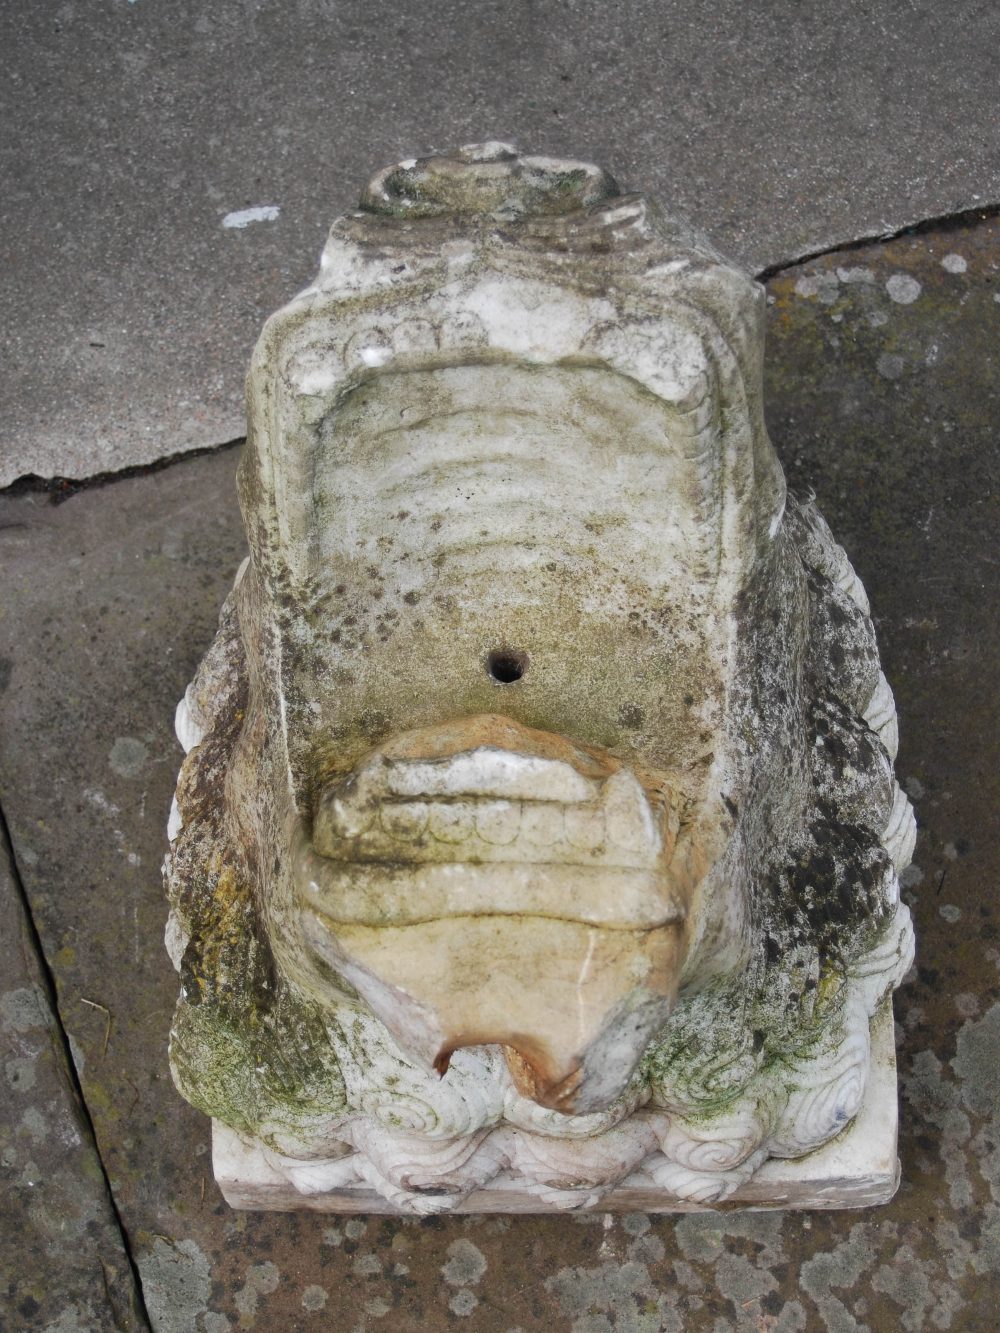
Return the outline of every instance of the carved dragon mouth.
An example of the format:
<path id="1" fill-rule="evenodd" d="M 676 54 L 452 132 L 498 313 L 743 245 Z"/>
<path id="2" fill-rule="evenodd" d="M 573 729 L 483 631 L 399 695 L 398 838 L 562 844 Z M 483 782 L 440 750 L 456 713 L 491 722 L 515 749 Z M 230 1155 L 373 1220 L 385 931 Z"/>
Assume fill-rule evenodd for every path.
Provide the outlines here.
<path id="1" fill-rule="evenodd" d="M 493 715 L 480 715 L 398 736 L 320 792 L 310 838 L 300 824 L 293 834 L 296 891 L 303 935 L 308 947 L 356 988 L 409 1054 L 442 1072 L 456 1047 L 501 1043 L 517 1086 L 542 1105 L 565 1110 L 604 1105 L 619 1093 L 652 1033 L 668 1016 L 677 987 L 690 885 L 676 865 L 679 836 L 681 800 L 667 780 L 637 773 L 609 753 Z"/>
<path id="2" fill-rule="evenodd" d="M 664 785 L 644 787 L 637 775 L 614 758 L 499 717 L 485 715 L 395 738 L 347 776 L 324 789 L 315 814 L 311 843 L 301 831 L 296 840 L 296 871 L 301 903 L 332 923 L 405 926 L 450 916 L 514 915 L 551 917 L 613 929 L 653 929 L 684 920 L 686 904 L 671 883 L 669 868 L 679 826 L 678 801 Z"/>

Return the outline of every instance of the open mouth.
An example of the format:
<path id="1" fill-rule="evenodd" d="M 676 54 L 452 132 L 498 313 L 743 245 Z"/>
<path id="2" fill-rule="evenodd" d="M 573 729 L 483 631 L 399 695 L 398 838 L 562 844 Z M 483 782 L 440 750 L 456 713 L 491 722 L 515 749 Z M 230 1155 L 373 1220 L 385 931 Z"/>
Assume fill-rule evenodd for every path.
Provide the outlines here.
<path id="1" fill-rule="evenodd" d="M 667 1018 L 676 993 L 689 888 L 676 865 L 681 802 L 668 782 L 641 776 L 608 752 L 527 727 L 502 716 L 483 714 L 397 736 L 320 792 L 310 838 L 302 823 L 293 832 L 298 913 L 306 946 L 354 987 L 409 1056 L 443 1073 L 455 1048 L 494 1043 L 503 1046 L 515 1085 L 540 1104 L 564 1111 L 603 1107 L 620 1093 L 653 1032 Z"/>
<path id="2" fill-rule="evenodd" d="M 395 739 L 321 794 L 310 840 L 298 837 L 296 868 L 301 904 L 331 923 L 404 926 L 452 916 L 515 915 L 551 917 L 613 929 L 652 929 L 684 919 L 684 904 L 670 885 L 669 866 L 678 830 L 678 804 L 669 789 L 647 787 L 618 760 L 488 714 Z"/>

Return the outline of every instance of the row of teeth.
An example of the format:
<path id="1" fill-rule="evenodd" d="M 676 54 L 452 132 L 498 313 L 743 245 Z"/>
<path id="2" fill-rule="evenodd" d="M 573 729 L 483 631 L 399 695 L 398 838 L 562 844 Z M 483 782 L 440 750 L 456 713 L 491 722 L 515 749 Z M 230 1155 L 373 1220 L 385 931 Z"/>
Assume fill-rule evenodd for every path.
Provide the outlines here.
<path id="1" fill-rule="evenodd" d="M 345 855 L 399 853 L 400 844 L 411 844 L 411 854 L 423 848 L 433 857 L 435 843 L 441 846 L 473 845 L 480 858 L 504 860 L 515 845 L 519 860 L 532 851 L 547 862 L 570 850 L 592 854 L 598 863 L 602 855 L 615 854 L 616 864 L 621 864 L 621 853 L 632 854 L 645 864 L 660 851 L 660 840 L 646 801 L 611 801 L 585 806 L 569 806 L 556 802 L 467 799 L 460 801 L 413 801 L 381 803 L 371 810 L 367 827 L 359 827 L 358 811 L 334 800 L 331 807 L 332 823 Z"/>

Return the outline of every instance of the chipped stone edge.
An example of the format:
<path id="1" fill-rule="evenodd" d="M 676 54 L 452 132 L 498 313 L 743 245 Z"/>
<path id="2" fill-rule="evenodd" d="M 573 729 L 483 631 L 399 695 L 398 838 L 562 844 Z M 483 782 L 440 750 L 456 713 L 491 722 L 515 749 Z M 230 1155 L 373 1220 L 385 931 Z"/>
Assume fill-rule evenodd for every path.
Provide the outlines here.
<path id="1" fill-rule="evenodd" d="M 865 1208 L 889 1203 L 897 1191 L 900 1175 L 897 1147 L 898 1114 L 892 997 L 885 998 L 871 1021 L 871 1069 L 864 1099 L 855 1120 L 838 1137 L 805 1156 L 794 1159 L 771 1158 L 722 1205 L 706 1205 L 683 1200 L 660 1188 L 644 1171 L 637 1171 L 591 1206 L 578 1211 L 676 1213 L 744 1210 Z M 212 1121 L 213 1173 L 227 1203 L 235 1209 L 250 1210 L 391 1214 L 405 1213 L 371 1189 L 349 1186 L 315 1195 L 304 1195 L 265 1161 L 263 1151 L 217 1120 Z M 451 1209 L 456 1214 L 565 1212 L 530 1193 L 523 1182 L 504 1173 Z"/>

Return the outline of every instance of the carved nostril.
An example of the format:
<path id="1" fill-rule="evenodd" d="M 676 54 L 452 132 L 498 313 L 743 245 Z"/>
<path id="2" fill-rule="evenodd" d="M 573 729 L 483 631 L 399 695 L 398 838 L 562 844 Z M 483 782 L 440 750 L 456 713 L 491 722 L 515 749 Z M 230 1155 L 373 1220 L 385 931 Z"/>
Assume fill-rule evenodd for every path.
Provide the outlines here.
<path id="1" fill-rule="evenodd" d="M 512 684 L 521 679 L 527 670 L 529 662 L 527 654 L 520 651 L 503 649 L 491 651 L 486 660 L 487 671 L 494 681 L 503 684 Z"/>

